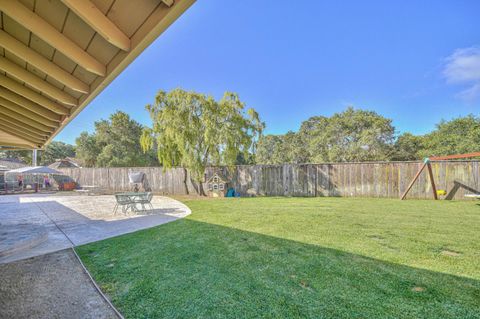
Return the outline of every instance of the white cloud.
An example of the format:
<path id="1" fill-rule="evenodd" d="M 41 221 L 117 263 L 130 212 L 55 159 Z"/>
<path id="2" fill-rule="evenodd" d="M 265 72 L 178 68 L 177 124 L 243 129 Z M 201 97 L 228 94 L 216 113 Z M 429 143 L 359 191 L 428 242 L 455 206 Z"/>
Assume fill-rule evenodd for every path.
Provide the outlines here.
<path id="1" fill-rule="evenodd" d="M 453 84 L 462 84 L 467 86 L 467 88 L 460 92 L 458 96 L 463 99 L 469 101 L 475 100 L 478 97 L 480 97 L 480 47 L 472 47 L 470 48 L 466 48 L 458 49 L 450 56 L 446 59 L 446 63 L 443 72 L 443 74 L 447 82 Z"/>
<path id="2" fill-rule="evenodd" d="M 471 48 L 457 49 L 451 56 L 447 58 L 447 63 L 444 70 L 444 75 L 449 83 L 458 83 L 469 82 L 473 81 L 480 80 L 480 48 L 476 47 Z"/>
<path id="3" fill-rule="evenodd" d="M 468 101 L 472 101 L 476 99 L 478 97 L 480 97 L 480 81 L 472 86 L 458 93 L 458 97 L 459 97 L 464 100 Z"/>

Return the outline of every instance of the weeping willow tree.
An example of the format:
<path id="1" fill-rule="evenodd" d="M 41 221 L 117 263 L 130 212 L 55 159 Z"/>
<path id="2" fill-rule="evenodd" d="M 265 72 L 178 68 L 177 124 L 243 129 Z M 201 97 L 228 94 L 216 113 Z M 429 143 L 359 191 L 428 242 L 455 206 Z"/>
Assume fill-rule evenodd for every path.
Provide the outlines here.
<path id="1" fill-rule="evenodd" d="M 180 89 L 175 89 L 169 92 L 159 91 L 155 98 L 155 103 L 146 106 L 152 121 L 152 127 L 144 128 L 140 141 L 144 152 L 156 148 L 159 161 L 167 169 L 178 166 L 190 171 L 192 177 L 199 185 L 198 192 L 203 195 L 202 182 L 205 170 L 208 165 L 221 165 L 234 166 L 238 157 L 248 158 L 255 153 L 256 144 L 265 126 L 254 109 L 245 109 L 245 105 L 240 100 L 236 93 L 226 92 L 220 101 L 216 101 L 213 97 L 194 92 L 190 92 Z M 187 182 L 185 179 L 185 186 L 188 194 Z"/>

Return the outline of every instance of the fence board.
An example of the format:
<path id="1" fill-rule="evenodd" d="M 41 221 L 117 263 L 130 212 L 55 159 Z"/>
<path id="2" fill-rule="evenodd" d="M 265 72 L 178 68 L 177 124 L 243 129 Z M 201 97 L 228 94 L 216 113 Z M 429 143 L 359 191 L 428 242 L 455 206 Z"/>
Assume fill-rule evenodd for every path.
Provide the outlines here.
<path id="1" fill-rule="evenodd" d="M 273 165 L 244 165 L 231 168 L 225 167 L 209 167 L 206 171 L 206 178 L 210 177 L 215 172 L 221 172 L 230 182 L 230 186 L 243 196 L 263 195 L 270 196 L 333 196 L 398 198 L 404 191 L 422 163 L 418 162 L 379 162 L 373 163 L 293 164 Z M 65 168 L 61 170 L 81 185 L 97 185 L 114 192 L 129 190 L 133 187 L 129 184 L 128 173 L 134 171 L 145 171 L 149 184 L 154 192 L 167 195 L 183 195 L 189 193 L 198 193 L 199 184 L 191 179 L 190 173 L 182 168 L 174 168 L 166 171 L 160 167 L 149 167 L 145 168 Z M 438 190 L 443 189 L 448 192 L 454 188 L 454 182 L 457 180 L 476 189 L 480 188 L 480 161 L 445 161 L 431 163 Z M 430 183 L 425 170 L 409 194 L 408 198 L 432 198 Z M 462 200 L 468 192 L 460 187 L 453 198 Z"/>

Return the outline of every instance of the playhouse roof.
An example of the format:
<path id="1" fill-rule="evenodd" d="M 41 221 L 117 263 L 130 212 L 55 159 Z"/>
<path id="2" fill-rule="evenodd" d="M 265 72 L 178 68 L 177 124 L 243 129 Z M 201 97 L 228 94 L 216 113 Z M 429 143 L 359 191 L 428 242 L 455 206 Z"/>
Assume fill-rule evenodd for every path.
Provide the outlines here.
<path id="1" fill-rule="evenodd" d="M 214 173 L 207 181 L 207 183 L 211 183 L 215 177 L 219 178 L 220 181 L 218 182 L 225 183 L 227 182 L 227 179 L 220 173 Z"/>

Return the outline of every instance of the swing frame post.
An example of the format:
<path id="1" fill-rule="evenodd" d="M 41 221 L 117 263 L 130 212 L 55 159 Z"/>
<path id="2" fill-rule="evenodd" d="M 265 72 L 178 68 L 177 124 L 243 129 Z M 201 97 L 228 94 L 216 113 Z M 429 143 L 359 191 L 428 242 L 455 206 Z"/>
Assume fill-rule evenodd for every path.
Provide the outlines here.
<path id="1" fill-rule="evenodd" d="M 428 157 L 424 159 L 424 163 L 417 172 L 405 191 L 400 198 L 402 200 L 406 199 L 407 195 L 415 183 L 418 179 L 423 170 L 427 167 L 428 172 L 434 198 L 436 201 L 438 198 L 433 172 L 431 164 L 431 161 L 440 161 L 456 159 L 462 159 L 467 158 L 480 157 L 480 152 L 472 152 L 474 153 L 459 154 L 443 156 L 438 156 Z"/>
<path id="2" fill-rule="evenodd" d="M 401 197 L 401 200 L 404 200 L 411 189 L 419 177 L 422 172 L 425 168 L 427 164 L 427 163 L 424 162 L 423 164 L 417 172 L 416 174 Z"/>
<path id="3" fill-rule="evenodd" d="M 428 170 L 429 176 L 433 194 L 435 200 L 438 200 L 438 196 L 434 179 L 434 177 L 430 160 L 428 160 L 427 165 L 426 163 Z"/>

